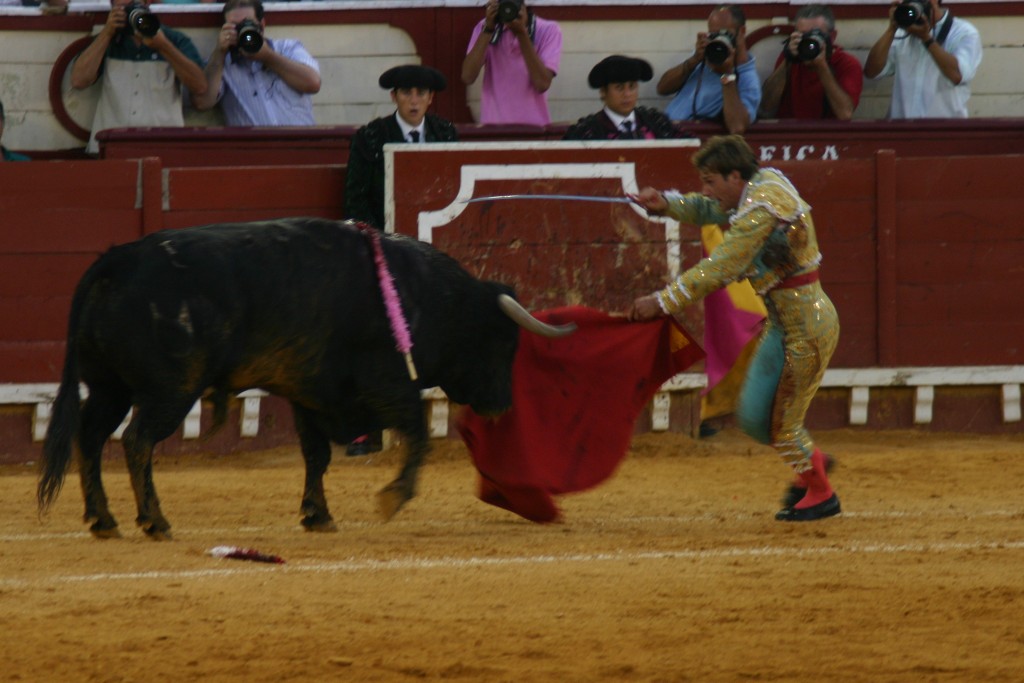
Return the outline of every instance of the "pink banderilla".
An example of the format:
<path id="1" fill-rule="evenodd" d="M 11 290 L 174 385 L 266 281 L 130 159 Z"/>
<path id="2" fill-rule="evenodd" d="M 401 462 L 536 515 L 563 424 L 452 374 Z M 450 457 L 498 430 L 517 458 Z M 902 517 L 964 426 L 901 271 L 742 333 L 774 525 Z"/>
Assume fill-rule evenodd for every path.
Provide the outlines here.
<path id="1" fill-rule="evenodd" d="M 370 237 L 373 248 L 375 261 L 383 299 L 396 345 L 396 349 L 404 355 L 410 379 L 416 381 L 418 377 L 411 354 L 411 350 L 413 345 L 407 323 L 403 313 L 400 300 L 386 262 L 381 244 L 380 232 L 373 228 L 364 228 L 364 232 Z"/>

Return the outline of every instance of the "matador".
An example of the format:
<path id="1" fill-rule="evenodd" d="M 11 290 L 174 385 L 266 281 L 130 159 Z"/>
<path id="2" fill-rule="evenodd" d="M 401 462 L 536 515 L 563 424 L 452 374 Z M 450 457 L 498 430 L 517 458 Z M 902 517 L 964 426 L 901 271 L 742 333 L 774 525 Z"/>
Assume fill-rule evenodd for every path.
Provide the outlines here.
<path id="1" fill-rule="evenodd" d="M 751 149 L 740 136 L 721 136 L 710 138 L 692 159 L 701 177 L 702 192 L 683 193 L 646 188 L 634 198 L 651 213 L 696 225 L 729 221 L 724 241 L 707 256 L 658 292 L 636 299 L 629 314 L 635 321 L 677 313 L 732 282 L 746 278 L 763 298 L 769 315 L 742 388 L 737 416 L 741 429 L 755 440 L 771 445 L 797 475 L 790 501 L 775 517 L 784 521 L 811 521 L 840 513 L 840 504 L 826 474 L 826 458 L 805 427 L 803 421 L 839 339 L 838 313 L 819 282 L 820 255 L 810 208 L 790 181 L 778 169 L 760 169 Z"/>

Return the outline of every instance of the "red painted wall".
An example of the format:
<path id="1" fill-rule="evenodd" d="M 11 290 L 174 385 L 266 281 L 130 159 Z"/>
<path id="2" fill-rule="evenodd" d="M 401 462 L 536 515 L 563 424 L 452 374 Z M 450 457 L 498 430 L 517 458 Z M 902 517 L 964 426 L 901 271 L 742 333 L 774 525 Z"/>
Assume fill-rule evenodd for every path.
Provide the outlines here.
<path id="1" fill-rule="evenodd" d="M 984 365 L 1024 364 L 1024 228 L 1016 218 L 1015 178 L 1024 174 L 1024 156 L 927 158 L 903 158 L 884 152 L 871 159 L 777 163 L 792 178 L 812 205 L 824 258 L 822 279 L 840 312 L 844 332 L 832 367 Z M 158 159 L 88 162 L 36 162 L 0 165 L 0 375 L 1 383 L 54 382 L 59 378 L 68 307 L 74 284 L 91 261 L 112 244 L 130 241 L 154 230 L 221 221 L 252 220 L 292 215 L 340 216 L 345 170 L 338 166 L 251 168 L 162 168 Z M 542 206 L 535 202 L 518 209 L 511 206 L 473 214 L 482 220 L 460 223 L 458 230 L 438 233 L 438 243 L 480 275 L 514 280 L 526 302 L 540 308 L 574 301 L 619 311 L 633 293 L 661 285 L 666 276 L 662 256 L 650 259 L 651 249 L 663 249 L 658 232 L 630 232 L 644 222 L 620 205 Z M 413 233 L 417 203 L 433 208 L 451 203 L 459 184 L 443 175 L 456 174 L 464 161 L 478 163 L 481 157 L 453 152 L 449 161 L 400 179 L 405 204 L 396 209 L 399 231 Z M 653 165 L 638 164 L 638 183 L 695 188 L 695 177 L 682 151 L 673 176 Z M 612 189 L 578 181 L 545 183 L 543 190 L 606 193 Z M 683 258 L 690 264 L 696 258 L 695 233 L 683 230 Z M 478 193 L 500 193 L 502 184 L 494 181 Z M 518 183 L 513 190 L 538 192 L 537 185 Z M 602 273 L 600 263 L 620 264 Z M 430 185 L 420 192 L 417 179 Z"/>

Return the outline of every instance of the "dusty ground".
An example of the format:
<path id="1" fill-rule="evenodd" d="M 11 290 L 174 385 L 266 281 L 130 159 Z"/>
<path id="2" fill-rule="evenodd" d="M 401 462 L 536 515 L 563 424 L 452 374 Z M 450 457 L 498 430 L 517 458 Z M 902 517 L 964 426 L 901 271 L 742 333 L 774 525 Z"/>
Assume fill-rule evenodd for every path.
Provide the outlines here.
<path id="1" fill-rule="evenodd" d="M 865 434 L 844 431 L 818 433 L 820 443 L 841 460 L 833 477 L 846 511 L 840 518 L 792 526 L 771 519 L 787 475 L 769 451 L 730 431 L 699 443 L 674 434 L 641 436 L 618 474 L 599 489 L 562 499 L 567 521 L 562 525 L 537 526 L 474 499 L 474 472 L 460 444 L 444 443 L 423 473 L 420 496 L 387 525 L 374 518 L 374 493 L 395 475 L 396 459 L 390 452 L 371 460 L 338 458 L 327 479 L 328 498 L 340 527 L 338 534 L 307 534 L 299 528 L 300 456 L 290 449 L 218 458 L 160 459 L 155 480 L 176 537 L 171 543 L 149 542 L 133 525 L 134 509 L 121 463 L 108 465 L 107 490 L 126 537 L 108 542 L 91 539 L 80 522 L 81 500 L 74 473 L 49 517 L 37 520 L 34 505 L 35 471 L 28 466 L 0 470 L 0 681 L 512 681 L 1024 681 L 1024 437 L 985 438 L 909 433 Z M 218 544 L 242 545 L 281 555 L 288 563 L 276 566 L 212 558 L 203 551 Z"/>

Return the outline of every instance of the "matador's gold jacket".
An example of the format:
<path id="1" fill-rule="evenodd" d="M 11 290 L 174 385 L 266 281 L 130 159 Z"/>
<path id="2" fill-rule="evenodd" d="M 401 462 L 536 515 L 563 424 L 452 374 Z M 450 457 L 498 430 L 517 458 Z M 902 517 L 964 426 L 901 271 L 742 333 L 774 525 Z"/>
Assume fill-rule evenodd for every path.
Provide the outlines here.
<path id="1" fill-rule="evenodd" d="M 665 192 L 669 207 L 665 214 L 682 222 L 698 225 L 729 222 L 730 226 L 724 236 L 724 241 L 707 257 L 680 275 L 667 287 L 656 294 L 662 310 L 667 313 L 674 313 L 736 280 L 747 279 L 762 297 L 787 278 L 816 270 L 821 260 L 809 207 L 786 177 L 775 169 L 766 168 L 758 170 L 747 184 L 736 210 L 729 215 L 722 212 L 717 201 L 697 193 Z"/>

